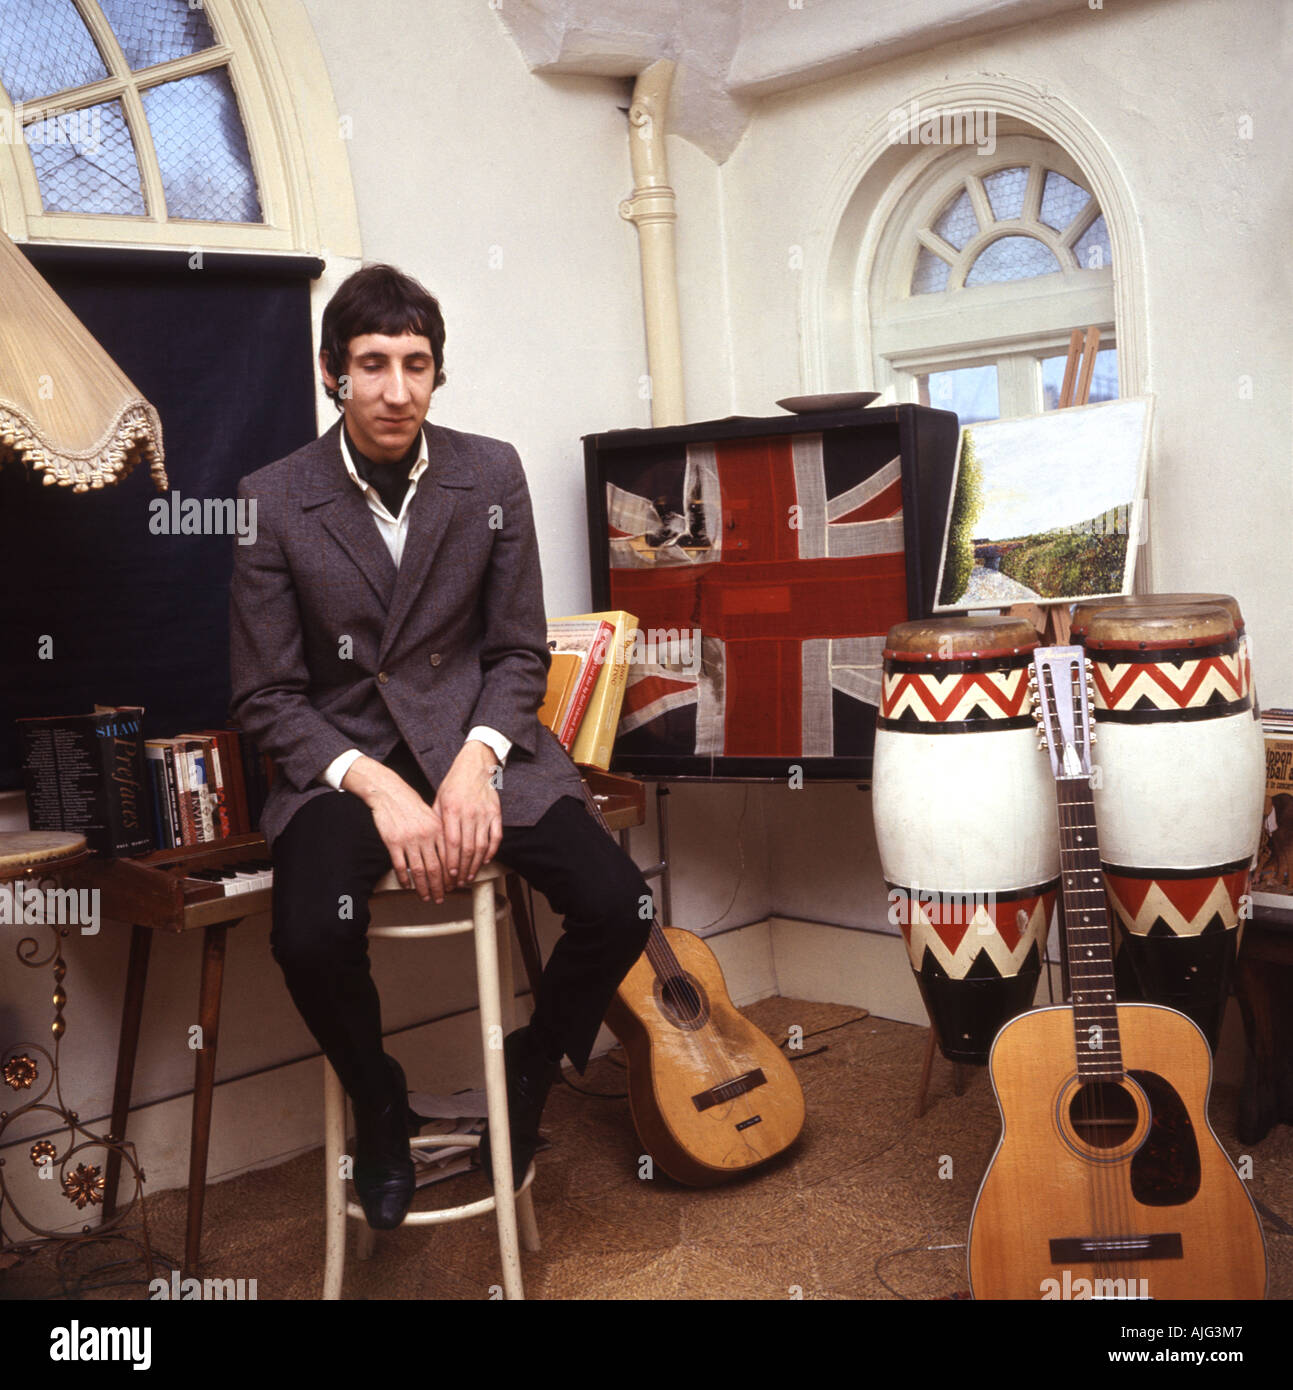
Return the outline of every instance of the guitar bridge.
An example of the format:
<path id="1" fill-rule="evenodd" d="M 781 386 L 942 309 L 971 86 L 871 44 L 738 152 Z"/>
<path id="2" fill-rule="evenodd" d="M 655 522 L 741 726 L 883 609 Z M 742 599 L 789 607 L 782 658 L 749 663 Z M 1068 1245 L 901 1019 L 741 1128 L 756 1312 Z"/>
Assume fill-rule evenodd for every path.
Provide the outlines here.
<path id="1" fill-rule="evenodd" d="M 707 1090 L 691 1096 L 698 1113 L 730 1101 L 766 1083 L 766 1076 L 760 1067 L 740 1076 L 719 1084 Z"/>
<path id="2" fill-rule="evenodd" d="M 1051 1263 L 1065 1265 L 1114 1261 L 1126 1261 L 1183 1258 L 1182 1239 L 1180 1233 L 1162 1233 L 1101 1238 L 1097 1237 L 1080 1237 L 1049 1240 Z"/>

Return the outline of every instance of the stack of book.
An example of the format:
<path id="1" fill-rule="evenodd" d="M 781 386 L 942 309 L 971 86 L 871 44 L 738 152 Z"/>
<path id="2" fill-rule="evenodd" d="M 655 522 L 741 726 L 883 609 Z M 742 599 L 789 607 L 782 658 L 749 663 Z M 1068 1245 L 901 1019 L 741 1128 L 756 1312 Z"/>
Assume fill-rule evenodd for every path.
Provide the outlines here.
<path id="1" fill-rule="evenodd" d="M 1266 793 L 1259 846 L 1250 888 L 1254 905 L 1293 910 L 1293 708 L 1270 708 L 1261 712 L 1266 749 Z"/>
<path id="2" fill-rule="evenodd" d="M 235 729 L 211 729 L 145 741 L 145 756 L 154 806 L 154 827 L 159 848 L 199 844 L 255 831 L 273 772 L 269 759 L 259 753 L 254 743 Z"/>
<path id="3" fill-rule="evenodd" d="M 66 830 L 84 834 L 91 851 L 111 856 L 134 856 L 183 845 L 196 845 L 254 831 L 267 794 L 272 770 L 268 759 L 236 728 L 204 730 L 171 738 L 142 739 L 142 708 L 133 706 L 98 706 L 89 714 L 18 719 L 30 825 L 33 830 Z"/>
<path id="4" fill-rule="evenodd" d="M 1262 711 L 1262 722 L 1264 733 L 1293 738 L 1293 709 L 1274 707 Z"/>
<path id="5" fill-rule="evenodd" d="M 627 683 L 629 657 L 638 620 L 622 610 L 551 619 L 548 624 L 548 644 L 551 654 L 546 697 L 539 711 L 539 719 L 555 734 L 577 764 L 608 770 Z"/>

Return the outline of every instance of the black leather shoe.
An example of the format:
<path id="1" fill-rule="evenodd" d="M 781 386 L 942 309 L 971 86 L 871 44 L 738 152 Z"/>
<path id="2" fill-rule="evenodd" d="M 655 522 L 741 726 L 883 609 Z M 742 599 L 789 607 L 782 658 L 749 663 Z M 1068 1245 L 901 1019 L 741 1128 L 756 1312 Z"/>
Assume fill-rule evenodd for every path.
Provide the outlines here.
<path id="1" fill-rule="evenodd" d="M 407 1085 L 402 1069 L 394 1059 L 388 1057 L 394 1093 L 382 1107 L 372 1104 L 355 1106 L 355 1150 L 354 1187 L 370 1228 L 381 1230 L 394 1229 L 401 1224 L 411 1204 L 416 1187 L 414 1167 L 409 1144 L 410 1111 L 407 1102 Z"/>
<path id="2" fill-rule="evenodd" d="M 560 1063 L 552 1061 L 532 1044 L 528 1028 L 520 1028 L 503 1040 L 507 1080 L 508 1108 L 514 1188 L 519 1189 L 540 1142 L 538 1126 L 550 1089 L 560 1073 Z M 479 1163 L 486 1175 L 492 1177 L 489 1128 L 487 1121 L 478 1150 Z"/>

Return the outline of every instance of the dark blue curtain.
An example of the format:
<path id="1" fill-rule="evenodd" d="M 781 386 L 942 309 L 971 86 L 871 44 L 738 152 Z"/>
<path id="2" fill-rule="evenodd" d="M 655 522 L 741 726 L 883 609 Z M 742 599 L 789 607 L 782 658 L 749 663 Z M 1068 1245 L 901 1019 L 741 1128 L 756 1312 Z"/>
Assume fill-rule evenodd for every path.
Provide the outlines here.
<path id="1" fill-rule="evenodd" d="M 96 703 L 143 704 L 148 738 L 225 723 L 229 698 L 227 604 L 235 536 L 151 533 L 149 502 L 160 495 L 142 467 L 118 487 L 82 494 L 34 483 L 12 463 L 0 470 L 0 549 L 4 577 L 0 606 L 0 787 L 21 786 L 15 717 L 86 712 Z M 234 498 L 238 478 L 313 439 L 315 426 L 309 287 L 321 264 L 307 259 L 207 255 L 196 270 L 181 253 L 84 252 L 60 247 L 31 255 L 39 270 L 160 413 L 171 489 L 185 499 Z"/>

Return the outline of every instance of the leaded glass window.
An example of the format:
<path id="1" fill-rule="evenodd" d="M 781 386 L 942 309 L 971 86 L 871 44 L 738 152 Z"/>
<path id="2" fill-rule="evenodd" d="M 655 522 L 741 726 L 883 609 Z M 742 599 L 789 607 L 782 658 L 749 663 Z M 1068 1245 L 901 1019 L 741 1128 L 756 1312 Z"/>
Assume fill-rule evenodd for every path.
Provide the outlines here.
<path id="1" fill-rule="evenodd" d="M 0 86 L 15 107 L 14 122 L 22 127 L 44 212 L 258 224 L 264 219 L 255 171 L 230 68 L 232 53 L 222 42 L 207 8 L 183 0 L 0 0 Z"/>
<path id="2" fill-rule="evenodd" d="M 966 286 L 1026 279 L 1057 272 L 1060 268 L 1058 260 L 1046 246 L 1032 237 L 1012 236 L 993 241 L 976 259 L 965 279 Z"/>
<path id="3" fill-rule="evenodd" d="M 110 23 L 130 67 L 137 70 L 201 51 L 215 45 L 215 38 L 205 11 L 200 4 L 194 7 L 186 0 L 99 0 L 100 6 Z"/>
<path id="4" fill-rule="evenodd" d="M 46 138 L 27 142 L 37 173 L 46 210 L 60 212 L 87 212 L 118 215 L 144 215 L 146 210 L 134 143 L 119 100 L 84 108 L 75 114 L 77 121 L 47 120 L 41 124 Z M 60 132 L 71 138 L 57 139 Z"/>
<path id="5" fill-rule="evenodd" d="M 991 157 L 974 146 L 913 159 L 914 170 L 897 198 L 872 263 L 869 282 L 870 341 L 877 387 L 892 385 L 898 398 L 955 411 L 962 422 L 1039 414 L 1056 406 L 1072 332 L 1100 329 L 1100 344 L 1089 400 L 1115 400 L 1119 394 L 1119 360 L 1114 321 L 1111 238 L 1099 200 L 1081 169 L 1056 142 L 1018 128 L 1001 133 Z"/>
<path id="6" fill-rule="evenodd" d="M 0 81 L 11 101 L 24 103 L 81 86 L 108 76 L 108 71 L 88 29 L 70 0 L 0 0 Z"/>
<path id="7" fill-rule="evenodd" d="M 168 210 L 172 217 L 230 221 L 259 221 L 259 209 L 246 138 L 239 116 L 235 96 L 226 69 L 216 69 L 148 88 L 141 93 L 160 167 Z"/>
<path id="8" fill-rule="evenodd" d="M 914 296 L 1033 278 L 1066 270 L 1097 269 L 1112 263 L 1107 229 L 1090 192 L 1072 178 L 1037 162 L 1011 165 L 980 175 L 972 172 L 949 193 L 925 229 L 918 232 L 918 245 L 908 291 Z"/>

